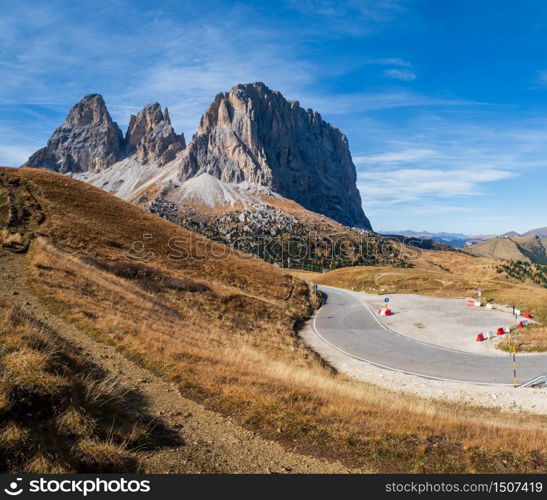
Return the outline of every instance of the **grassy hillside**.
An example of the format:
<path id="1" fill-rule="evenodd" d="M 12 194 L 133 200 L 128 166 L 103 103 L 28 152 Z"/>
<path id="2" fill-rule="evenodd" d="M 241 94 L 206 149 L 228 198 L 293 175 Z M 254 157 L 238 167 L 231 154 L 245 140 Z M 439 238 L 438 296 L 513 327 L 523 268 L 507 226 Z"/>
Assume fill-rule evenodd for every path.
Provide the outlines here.
<path id="1" fill-rule="evenodd" d="M 519 260 L 539 264 L 547 264 L 547 254 L 545 246 L 542 240 L 534 235 L 518 236 L 511 238 L 495 238 L 481 242 L 466 248 L 462 250 L 474 256 L 505 260 Z"/>
<path id="2" fill-rule="evenodd" d="M 518 245 L 522 253 L 533 263 L 543 265 L 547 265 L 547 253 L 546 248 L 542 239 L 533 235 L 528 236 L 524 236 L 520 237 L 514 239 Z"/>
<path id="3" fill-rule="evenodd" d="M 541 237 L 543 237 L 547 236 L 547 227 L 543 227 L 539 228 L 536 228 L 529 231 L 523 234 L 523 236 L 538 235 Z"/>
<path id="4" fill-rule="evenodd" d="M 0 301 L 0 472 L 51 473 L 82 472 L 138 472 L 139 458 L 131 450 L 137 447 L 153 446 L 159 430 L 158 422 L 151 427 L 151 419 L 140 412 L 138 395 L 124 388 L 113 378 L 105 374 L 72 347 L 60 341 L 55 332 L 47 328 L 21 310 L 13 307 L 4 298 Z"/>
<path id="5" fill-rule="evenodd" d="M 471 255 L 488 258 L 510 260 L 508 259 L 521 260 L 530 260 L 527 258 L 514 240 L 509 238 L 493 238 L 462 249 Z"/>
<path id="6" fill-rule="evenodd" d="M 513 278 L 520 281 L 534 283 L 547 288 L 547 265 L 538 264 L 534 264 L 524 261 L 517 260 L 517 261 L 510 260 L 501 263 L 496 266 L 496 272 L 503 273 L 509 278 Z"/>
<path id="7" fill-rule="evenodd" d="M 240 254 L 220 259 L 210 254 L 220 255 L 226 249 L 89 186 L 43 170 L 0 170 L 0 189 L 10 206 L 1 235 L 5 248 L 24 253 L 26 282 L 52 314 L 68 321 L 96 340 L 116 346 L 122 353 L 173 383 L 185 396 L 230 416 L 243 425 L 301 452 L 338 459 L 350 466 L 369 471 L 448 472 L 478 471 L 507 472 L 544 470 L 546 459 L 543 448 L 547 422 L 542 416 L 510 415 L 473 407 L 429 401 L 394 393 L 335 374 L 299 341 L 293 326 L 309 314 L 314 300 L 306 283 L 282 270 Z M 185 258 L 173 259 L 173 249 L 168 243 L 174 236 Z M 145 249 L 135 259 L 136 242 L 144 241 Z"/>

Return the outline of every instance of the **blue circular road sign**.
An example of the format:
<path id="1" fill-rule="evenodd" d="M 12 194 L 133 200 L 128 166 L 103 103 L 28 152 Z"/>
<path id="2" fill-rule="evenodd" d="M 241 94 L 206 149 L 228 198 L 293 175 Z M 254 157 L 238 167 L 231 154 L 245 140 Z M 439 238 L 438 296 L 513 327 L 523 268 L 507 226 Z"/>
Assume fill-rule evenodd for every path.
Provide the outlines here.
<path id="1" fill-rule="evenodd" d="M 384 300 L 385 303 L 387 303 L 391 300 L 390 299 L 386 297 Z"/>

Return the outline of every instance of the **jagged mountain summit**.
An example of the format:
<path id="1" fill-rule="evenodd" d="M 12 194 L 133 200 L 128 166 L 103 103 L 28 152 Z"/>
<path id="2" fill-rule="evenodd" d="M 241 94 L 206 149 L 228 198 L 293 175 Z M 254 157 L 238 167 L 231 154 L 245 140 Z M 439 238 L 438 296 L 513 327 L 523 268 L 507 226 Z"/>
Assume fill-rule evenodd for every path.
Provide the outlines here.
<path id="1" fill-rule="evenodd" d="M 344 225 L 371 230 L 371 226 L 363 211 L 359 192 L 356 186 L 356 170 L 351 158 L 347 138 L 335 127 L 325 122 L 317 112 L 300 107 L 298 102 L 286 100 L 281 93 L 270 89 L 262 83 L 238 84 L 228 92 L 218 94 L 201 119 L 200 125 L 187 148 L 183 136 L 174 132 L 167 109 L 163 110 L 158 103 L 148 105 L 131 118 L 125 138 L 111 118 L 101 96 L 95 94 L 86 97 L 71 109 L 65 123 L 54 132 L 46 147 L 34 154 L 25 165 L 59 171 L 111 192 L 124 199 L 148 207 L 153 203 L 164 200 L 182 208 L 188 205 L 206 210 L 233 207 L 261 207 L 273 199 L 294 201 L 304 210 L 325 216 Z"/>
<path id="2" fill-rule="evenodd" d="M 97 172 L 110 166 L 119 160 L 124 146 L 124 141 L 122 133 L 117 124 L 112 120 L 101 95 L 93 94 L 85 97 L 71 108 L 63 125 L 56 129 L 45 147 L 39 150 L 30 157 L 25 166 L 44 168 L 64 173 L 87 172 Z"/>
<path id="3" fill-rule="evenodd" d="M 125 139 L 117 124 L 112 119 L 101 95 L 91 93 L 71 108 L 64 123 L 54 131 L 46 146 L 32 155 L 24 166 L 49 169 L 67 174 L 96 174 L 105 170 L 122 160 L 131 158 L 144 165 L 153 163 L 157 166 L 162 166 L 175 158 L 176 154 L 185 148 L 184 136 L 175 133 L 171 124 L 167 108 L 163 111 L 158 103 L 147 105 L 136 115 L 132 115 Z"/>
<path id="4" fill-rule="evenodd" d="M 186 147 L 184 134 L 177 135 L 172 127 L 167 107 L 162 111 L 160 103 L 154 103 L 146 106 L 136 115 L 131 116 L 128 129 L 125 138 L 125 156 L 134 156 L 135 160 L 144 164 L 155 163 L 160 167 L 174 159 L 178 153 Z"/>
<path id="5" fill-rule="evenodd" d="M 228 92 L 218 94 L 202 118 L 198 130 L 187 149 L 176 161 L 179 168 L 178 177 L 182 182 L 205 172 L 227 183 L 248 183 L 264 186 L 312 211 L 328 216 L 343 224 L 370 229 L 370 224 L 363 211 L 359 192 L 356 186 L 356 170 L 351 158 L 347 138 L 335 127 L 322 120 L 320 114 L 310 109 L 303 109 L 298 102 L 286 100 L 280 92 L 270 90 L 264 83 L 239 84 Z"/>

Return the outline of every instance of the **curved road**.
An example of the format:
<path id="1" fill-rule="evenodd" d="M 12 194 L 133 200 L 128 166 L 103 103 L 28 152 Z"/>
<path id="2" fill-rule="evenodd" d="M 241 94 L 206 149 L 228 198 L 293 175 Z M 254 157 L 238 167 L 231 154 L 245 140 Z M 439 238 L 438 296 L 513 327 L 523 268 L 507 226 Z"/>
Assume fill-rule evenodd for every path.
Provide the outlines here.
<path id="1" fill-rule="evenodd" d="M 431 345 L 397 334 L 385 328 L 366 306 L 358 293 L 332 287 L 318 286 L 326 297 L 326 301 L 315 317 L 313 327 L 317 335 L 334 347 L 355 358 L 381 367 L 434 379 L 450 380 L 483 384 L 513 384 L 512 356 L 492 356 L 478 355 Z M 517 355 L 517 379 L 519 384 L 547 372 L 547 354 L 519 356 Z"/>

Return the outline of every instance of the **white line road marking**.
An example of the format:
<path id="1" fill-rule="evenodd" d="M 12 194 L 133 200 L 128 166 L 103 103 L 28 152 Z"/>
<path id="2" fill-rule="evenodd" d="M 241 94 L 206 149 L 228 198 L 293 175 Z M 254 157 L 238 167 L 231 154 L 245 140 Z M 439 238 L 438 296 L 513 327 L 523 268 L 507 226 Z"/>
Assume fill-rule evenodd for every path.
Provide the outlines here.
<path id="1" fill-rule="evenodd" d="M 500 383 L 472 382 L 438 377 L 402 370 L 397 368 L 384 365 L 355 355 L 339 347 L 328 340 L 322 335 L 320 333 L 317 327 L 316 321 L 321 311 L 321 307 L 314 316 L 312 323 L 312 328 L 319 338 L 332 347 L 356 360 L 384 369 L 410 375 L 412 375 L 427 379 L 450 382 L 463 383 L 485 386 L 500 386 L 513 387 L 513 384 L 505 383 Z M 455 352 L 464 352 L 437 346 L 414 340 L 390 330 L 378 320 L 365 302 L 361 299 L 365 307 L 372 316 L 385 330 L 393 333 L 411 342 L 413 341 L 428 346 Z M 351 292 L 333 287 L 324 286 L 324 288 L 331 288 L 345 293 L 349 293 Z M 322 306 L 326 303 L 323 299 Z M 468 353 L 464 354 L 471 354 L 477 356 L 476 354 Z"/>

